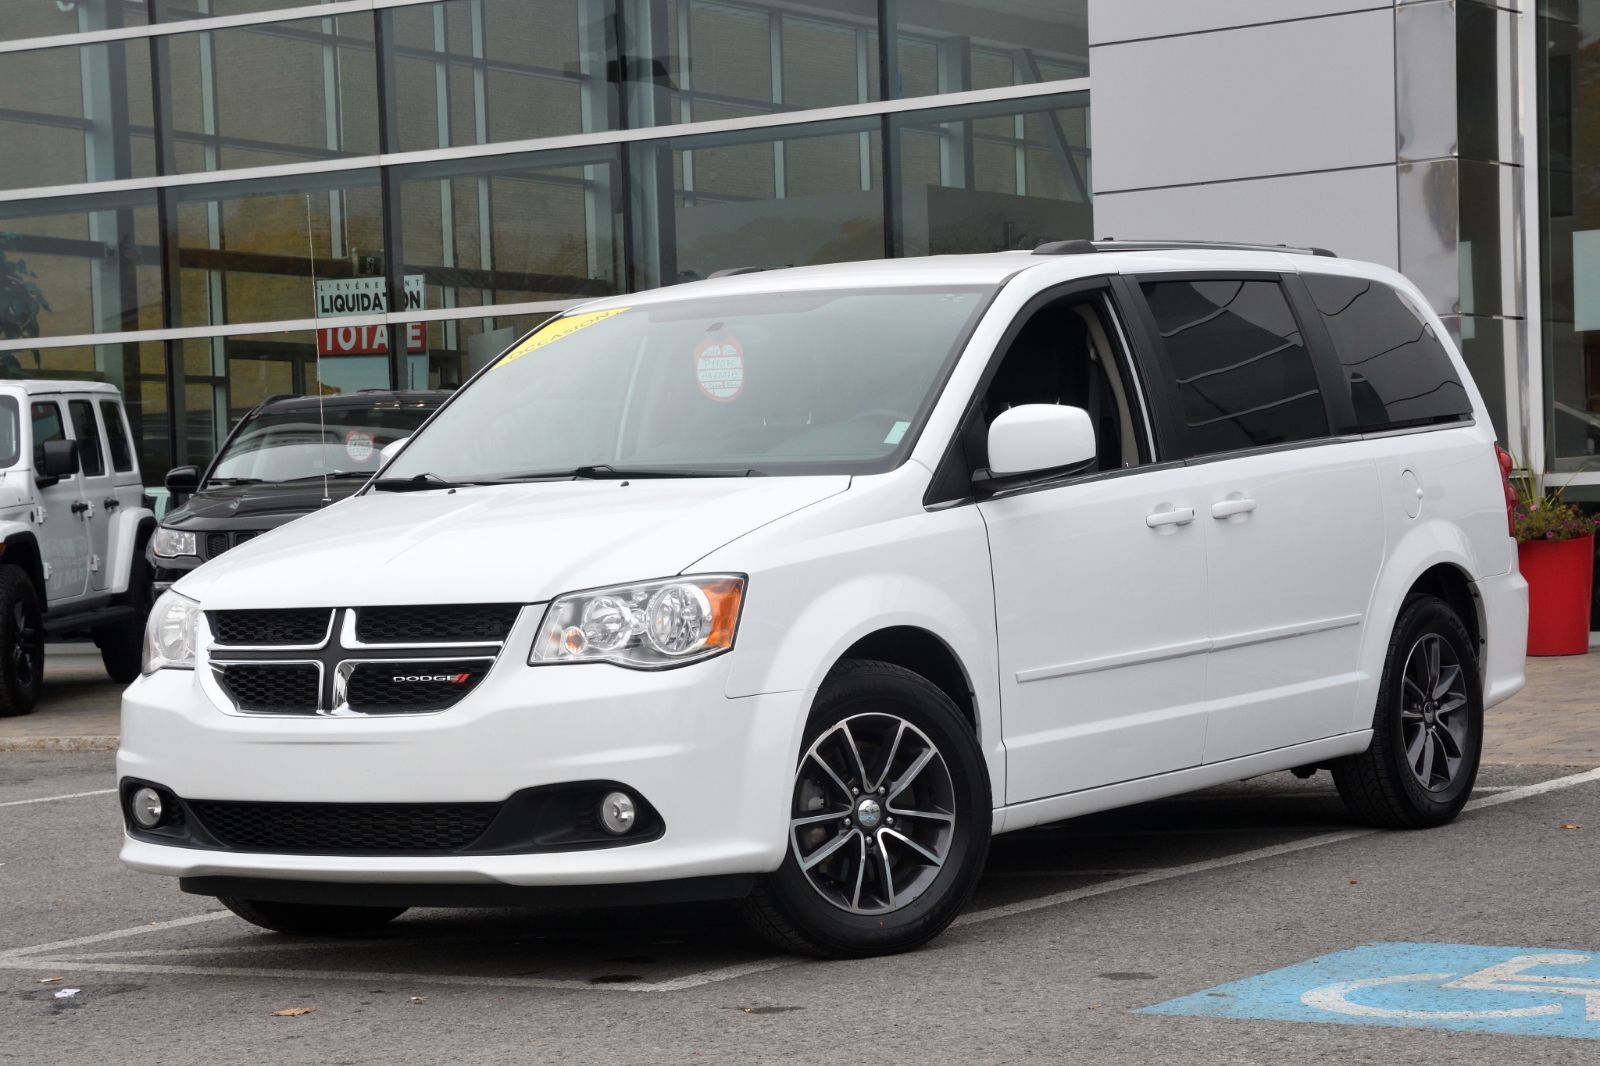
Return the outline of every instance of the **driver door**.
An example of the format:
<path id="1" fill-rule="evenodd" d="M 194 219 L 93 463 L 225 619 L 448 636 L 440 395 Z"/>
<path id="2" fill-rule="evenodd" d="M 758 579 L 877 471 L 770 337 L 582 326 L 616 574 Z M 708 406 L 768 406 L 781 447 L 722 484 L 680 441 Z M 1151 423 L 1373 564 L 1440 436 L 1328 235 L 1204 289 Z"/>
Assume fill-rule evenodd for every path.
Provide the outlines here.
<path id="1" fill-rule="evenodd" d="M 965 436 L 970 446 L 986 440 L 987 424 L 1005 408 L 1025 403 L 1061 403 L 1086 409 L 1096 426 L 1098 470 L 1013 490 L 978 504 L 989 535 L 996 603 L 1003 724 L 1007 755 L 1007 803 L 1017 803 L 1194 766 L 1201 762 L 1205 734 L 1206 564 L 1203 530 L 1192 520 L 1199 503 L 1183 465 L 1154 463 L 1139 381 L 1127 357 L 1108 290 L 1065 296 L 1025 311 L 973 415 L 983 423 Z M 986 454 L 968 460 L 985 466 Z"/>
<path id="2" fill-rule="evenodd" d="M 87 509 L 80 473 L 73 473 L 52 484 L 38 486 L 33 518 L 38 535 L 42 560 L 45 566 L 47 603 L 52 607 L 79 599 L 86 593 L 88 578 L 88 562 L 91 551 L 88 525 L 83 516 Z M 32 441 L 35 478 L 43 463 L 43 444 L 47 441 L 69 439 L 64 411 L 58 398 L 35 398 L 31 404 Z"/>

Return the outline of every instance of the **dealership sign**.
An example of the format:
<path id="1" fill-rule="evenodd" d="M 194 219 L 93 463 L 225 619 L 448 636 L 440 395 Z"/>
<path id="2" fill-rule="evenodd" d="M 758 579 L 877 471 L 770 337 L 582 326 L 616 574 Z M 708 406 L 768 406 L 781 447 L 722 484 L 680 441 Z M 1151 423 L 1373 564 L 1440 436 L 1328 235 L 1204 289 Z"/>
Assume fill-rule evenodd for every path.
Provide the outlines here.
<path id="1" fill-rule="evenodd" d="M 388 312 L 387 281 L 379 276 L 317 281 L 316 286 L 316 317 L 320 320 L 343 317 L 382 314 Z M 387 328 L 383 325 L 318 327 L 317 332 L 318 354 L 330 356 L 351 355 L 382 355 L 388 353 Z M 423 275 L 408 275 L 404 277 L 405 311 L 421 311 L 423 304 Z M 427 351 L 426 323 L 412 322 L 403 325 L 407 353 L 422 353 Z"/>

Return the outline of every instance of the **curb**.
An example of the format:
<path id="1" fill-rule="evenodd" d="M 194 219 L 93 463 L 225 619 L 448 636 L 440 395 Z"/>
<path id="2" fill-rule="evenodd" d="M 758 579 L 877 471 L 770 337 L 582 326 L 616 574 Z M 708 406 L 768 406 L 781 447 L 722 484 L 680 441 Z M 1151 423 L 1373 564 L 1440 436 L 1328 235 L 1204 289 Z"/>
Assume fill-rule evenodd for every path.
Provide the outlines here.
<path id="1" fill-rule="evenodd" d="M 45 736 L 6 738 L 0 737 L 0 752 L 113 752 L 118 749 L 120 737 L 116 735 L 83 735 L 79 736 Z"/>

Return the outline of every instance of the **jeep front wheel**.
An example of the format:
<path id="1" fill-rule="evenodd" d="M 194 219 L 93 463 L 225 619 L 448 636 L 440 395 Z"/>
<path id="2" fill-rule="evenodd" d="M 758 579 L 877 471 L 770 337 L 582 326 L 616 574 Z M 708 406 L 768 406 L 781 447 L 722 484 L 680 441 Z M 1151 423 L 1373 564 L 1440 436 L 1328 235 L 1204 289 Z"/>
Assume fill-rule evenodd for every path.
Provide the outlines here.
<path id="1" fill-rule="evenodd" d="M 34 709 L 42 687 L 44 656 L 44 644 L 41 612 L 37 591 L 28 575 L 15 566 L 2 566 L 0 570 L 0 717 L 25 715 Z"/>

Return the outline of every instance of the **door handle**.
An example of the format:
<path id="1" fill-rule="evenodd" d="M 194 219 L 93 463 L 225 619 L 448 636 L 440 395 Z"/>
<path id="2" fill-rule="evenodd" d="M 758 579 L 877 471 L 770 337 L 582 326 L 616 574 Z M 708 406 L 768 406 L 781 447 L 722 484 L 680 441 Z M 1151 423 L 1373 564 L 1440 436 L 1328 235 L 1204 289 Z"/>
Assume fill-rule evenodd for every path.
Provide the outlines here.
<path id="1" fill-rule="evenodd" d="M 103 504 L 107 511 L 113 510 L 120 507 L 120 501 L 114 497 L 104 499 Z"/>
<path id="2" fill-rule="evenodd" d="M 1147 516 L 1145 520 L 1147 526 L 1153 529 L 1160 529 L 1190 524 L 1195 518 L 1195 512 L 1193 508 L 1174 508 L 1170 506 L 1163 506 Z"/>
<path id="3" fill-rule="evenodd" d="M 80 500 L 72 503 L 69 509 L 75 514 L 81 514 L 89 510 L 90 505 L 85 501 Z"/>
<path id="4" fill-rule="evenodd" d="M 1213 518 L 1221 520 L 1253 512 L 1258 504 L 1255 499 L 1232 497 L 1217 502 L 1212 505 L 1211 512 Z"/>

